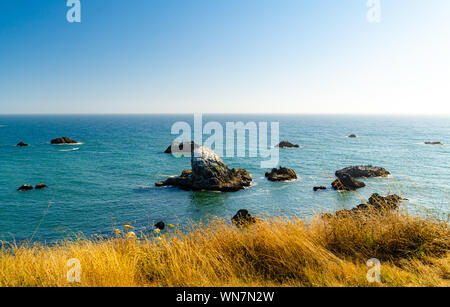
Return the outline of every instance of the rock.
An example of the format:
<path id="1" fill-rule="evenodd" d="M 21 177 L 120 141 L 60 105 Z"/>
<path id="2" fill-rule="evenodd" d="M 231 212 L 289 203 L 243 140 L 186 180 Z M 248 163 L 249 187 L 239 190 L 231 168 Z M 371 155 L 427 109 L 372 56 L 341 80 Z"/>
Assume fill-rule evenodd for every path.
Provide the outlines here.
<path id="1" fill-rule="evenodd" d="M 256 223 L 256 219 L 253 217 L 251 215 L 246 209 L 242 209 L 237 212 L 237 213 L 232 219 L 232 221 L 235 225 L 240 226 L 248 225 Z"/>
<path id="2" fill-rule="evenodd" d="M 396 210 L 399 206 L 402 201 L 407 200 L 397 195 L 389 195 L 385 197 L 378 195 L 380 194 L 374 193 L 369 199 L 367 203 L 361 204 L 355 208 L 349 210 L 347 209 L 336 211 L 335 215 L 331 214 L 325 214 L 321 216 L 324 218 L 331 218 L 334 216 L 339 216 L 353 214 L 369 213 L 373 213 L 374 211 L 383 212 L 383 210 Z"/>
<path id="3" fill-rule="evenodd" d="M 342 174 L 341 176 L 332 183 L 332 187 L 336 190 L 343 191 L 353 191 L 360 188 L 365 187 L 364 183 L 355 179 L 351 176 L 347 174 Z"/>
<path id="4" fill-rule="evenodd" d="M 25 142 L 21 142 L 17 144 L 17 147 L 26 147 L 30 145 L 23 143 Z"/>
<path id="5" fill-rule="evenodd" d="M 280 169 L 273 168 L 271 172 L 266 172 L 265 175 L 270 181 L 291 181 L 297 179 L 297 176 L 294 170 L 282 167 L 278 168 Z"/>
<path id="6" fill-rule="evenodd" d="M 52 144 L 77 144 L 78 142 L 67 137 L 60 137 L 62 138 L 57 138 L 52 140 L 51 143 Z"/>
<path id="7" fill-rule="evenodd" d="M 35 186 L 36 191 L 37 190 L 40 189 L 44 189 L 49 187 L 43 183 L 41 183 Z"/>
<path id="8" fill-rule="evenodd" d="M 363 209 L 361 210 L 372 208 L 377 210 L 384 209 L 389 209 L 393 210 L 397 209 L 402 200 L 406 200 L 401 197 L 397 195 L 389 195 L 385 197 L 379 195 L 379 194 L 375 193 L 370 197 L 367 203 L 359 205 L 357 209 Z"/>
<path id="9" fill-rule="evenodd" d="M 157 223 L 156 222 L 155 226 L 157 229 L 164 230 L 165 228 L 165 223 L 162 221 L 161 221 Z"/>
<path id="10" fill-rule="evenodd" d="M 17 191 L 28 191 L 33 189 L 33 186 L 31 185 L 23 185 L 17 189 L 19 190 Z"/>
<path id="11" fill-rule="evenodd" d="M 211 191 L 232 192 L 240 190 L 251 185 L 252 179 L 246 170 L 240 169 L 229 169 L 219 157 L 209 148 L 204 146 L 200 146 L 196 148 L 193 146 L 191 153 L 191 163 L 192 171 L 185 171 L 178 177 L 169 177 L 166 181 L 156 183 L 156 186 L 175 186 L 185 190 L 202 191 L 200 190 Z"/>
<path id="12" fill-rule="evenodd" d="M 279 143 L 276 147 L 281 148 L 297 148 L 301 147 L 299 145 L 295 145 L 287 141 L 283 141 Z"/>
<path id="13" fill-rule="evenodd" d="M 441 142 L 425 142 L 426 145 L 445 145 Z"/>
<path id="14" fill-rule="evenodd" d="M 357 138 L 357 135 L 356 134 L 352 134 L 347 137 L 351 138 Z"/>
<path id="15" fill-rule="evenodd" d="M 369 165 L 367 166 L 352 166 L 339 170 L 335 173 L 336 177 L 341 178 L 342 175 L 346 174 L 351 176 L 352 177 L 356 178 L 365 177 L 369 178 L 370 177 L 387 177 L 390 173 L 385 169 L 380 167 L 376 167 Z"/>
<path id="16" fill-rule="evenodd" d="M 317 186 L 319 187 L 314 187 L 313 190 L 315 191 L 324 190 L 328 189 L 324 186 Z"/>
<path id="17" fill-rule="evenodd" d="M 185 142 L 181 143 L 177 142 L 175 142 L 167 148 L 164 152 L 164 153 L 169 154 L 176 153 L 181 154 L 186 153 L 190 153 L 194 148 L 198 148 L 200 146 L 192 142 Z"/>

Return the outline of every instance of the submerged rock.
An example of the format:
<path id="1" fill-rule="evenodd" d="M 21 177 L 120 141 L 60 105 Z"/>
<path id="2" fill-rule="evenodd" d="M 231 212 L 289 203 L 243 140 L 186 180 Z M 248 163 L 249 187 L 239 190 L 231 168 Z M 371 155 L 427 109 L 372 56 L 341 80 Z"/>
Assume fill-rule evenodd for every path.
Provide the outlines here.
<path id="1" fill-rule="evenodd" d="M 281 148 L 299 148 L 300 146 L 296 144 L 293 144 L 287 141 L 283 141 L 279 143 L 276 147 Z"/>
<path id="2" fill-rule="evenodd" d="M 332 183 L 332 187 L 336 190 L 343 191 L 353 191 L 357 189 L 365 187 L 365 183 L 362 182 L 355 179 L 351 176 L 347 174 L 342 174 Z"/>
<path id="3" fill-rule="evenodd" d="M 33 189 L 33 186 L 31 185 L 23 185 L 17 189 L 19 190 L 17 191 L 28 191 Z"/>
<path id="4" fill-rule="evenodd" d="M 352 166 L 339 170 L 335 172 L 336 177 L 340 178 L 345 174 L 355 178 L 365 177 L 369 178 L 370 177 L 387 177 L 390 173 L 385 169 L 381 167 L 378 167 L 369 165 L 367 166 Z"/>
<path id="5" fill-rule="evenodd" d="M 256 218 L 252 217 L 248 210 L 244 209 L 240 209 L 235 216 L 231 219 L 234 224 L 238 226 L 243 226 L 252 224 L 256 223 Z"/>
<path id="6" fill-rule="evenodd" d="M 17 147 L 26 147 L 30 145 L 23 143 L 25 142 L 21 142 L 17 144 Z"/>
<path id="7" fill-rule="evenodd" d="M 270 181 L 290 181 L 294 180 L 298 178 L 294 170 L 282 167 L 278 168 L 280 169 L 273 168 L 271 172 L 266 172 L 265 175 Z"/>
<path id="8" fill-rule="evenodd" d="M 164 181 L 156 183 L 157 187 L 166 186 L 175 186 L 185 190 L 202 191 L 200 190 L 211 191 L 232 192 L 240 190 L 251 185 L 252 179 L 248 172 L 243 169 L 229 169 L 220 158 L 209 148 L 205 146 L 200 146 L 196 148 L 193 146 L 191 153 L 191 171 L 185 171 L 178 177 L 171 177 Z"/>
<path id="9" fill-rule="evenodd" d="M 315 191 L 324 190 L 328 189 L 324 186 L 317 186 L 319 187 L 314 187 L 313 190 Z"/>
<path id="10" fill-rule="evenodd" d="M 51 144 L 77 144 L 78 142 L 67 137 L 60 137 L 62 138 L 58 138 L 51 140 Z"/>
<path id="11" fill-rule="evenodd" d="M 426 145 L 445 145 L 441 142 L 425 142 Z"/>
<path id="12" fill-rule="evenodd" d="M 41 183 L 37 185 L 36 184 L 35 189 L 39 190 L 40 189 L 45 189 L 49 187 L 46 185 L 47 184 Z"/>
<path id="13" fill-rule="evenodd" d="M 352 134 L 347 137 L 351 138 L 357 138 L 357 135 L 356 134 Z"/>
<path id="14" fill-rule="evenodd" d="M 185 142 L 181 143 L 177 142 L 175 142 L 167 148 L 164 152 L 164 153 L 169 154 L 175 153 L 173 154 L 179 153 L 177 154 L 190 153 L 194 148 L 198 148 L 200 146 L 192 142 Z"/>

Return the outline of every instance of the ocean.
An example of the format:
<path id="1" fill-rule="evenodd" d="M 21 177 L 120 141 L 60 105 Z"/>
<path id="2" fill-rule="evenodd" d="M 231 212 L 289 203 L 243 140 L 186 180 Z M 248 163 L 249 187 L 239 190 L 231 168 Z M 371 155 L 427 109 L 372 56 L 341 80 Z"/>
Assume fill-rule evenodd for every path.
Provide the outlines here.
<path id="1" fill-rule="evenodd" d="M 112 234 L 115 228 L 128 222 L 134 224 L 136 232 L 145 231 L 161 220 L 181 227 L 217 217 L 229 219 L 240 209 L 248 209 L 253 215 L 262 217 L 281 216 L 307 218 L 319 212 L 355 207 L 374 193 L 382 194 L 397 193 L 408 199 L 406 206 L 412 211 L 418 210 L 445 216 L 450 213 L 450 117 L 442 117 L 270 115 L 205 115 L 202 122 L 279 122 L 280 139 L 301 145 L 299 149 L 280 149 L 280 165 L 294 169 L 299 176 L 299 180 L 287 183 L 271 183 L 263 177 L 267 170 L 260 167 L 261 158 L 240 157 L 224 158 L 224 162 L 230 167 L 247 169 L 254 179 L 254 184 L 248 189 L 233 193 L 187 192 L 172 188 L 157 188 L 153 184 L 190 167 L 190 158 L 179 158 L 163 153 L 177 135 L 171 135 L 171 126 L 178 121 L 193 122 L 193 115 L 64 115 L 14 116 L 0 116 L 0 240 L 19 242 L 29 240 L 47 243 L 81 234 L 87 236 Z M 314 193 L 313 186 L 331 186 L 335 171 L 348 166 L 369 164 L 386 168 L 392 175 L 387 178 L 362 179 L 368 186 L 355 192 L 338 192 L 331 189 Z M 63 135 L 77 140 L 80 144 L 57 146 L 50 144 L 50 140 Z M 35 185 L 42 182 L 48 185 L 49 189 L 18 192 L 17 188 L 24 184 Z M 445 146 L 424 145 L 424 141 L 441 141 Z M 22 140 L 30 147 L 19 148 L 14 146 Z M 355 139 L 346 137 L 352 133 L 359 135 Z"/>

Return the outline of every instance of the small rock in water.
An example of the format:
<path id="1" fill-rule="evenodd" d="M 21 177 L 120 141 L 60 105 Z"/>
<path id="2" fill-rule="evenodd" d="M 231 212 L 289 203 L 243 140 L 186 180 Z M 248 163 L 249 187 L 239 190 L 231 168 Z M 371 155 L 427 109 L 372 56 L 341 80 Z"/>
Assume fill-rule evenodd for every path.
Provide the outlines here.
<path id="1" fill-rule="evenodd" d="M 276 147 L 281 148 L 299 148 L 300 146 L 296 144 L 293 144 L 287 141 L 283 141 L 279 143 Z"/>
<path id="2" fill-rule="evenodd" d="M 253 217 L 251 215 L 248 210 L 244 209 L 242 209 L 237 212 L 237 213 L 232 219 L 232 221 L 235 225 L 242 226 L 256 223 L 256 219 Z"/>
<path id="3" fill-rule="evenodd" d="M 23 185 L 17 189 L 19 190 L 17 191 L 28 191 L 33 189 L 33 186 L 31 185 Z"/>
<path id="4" fill-rule="evenodd" d="M 21 142 L 17 144 L 17 147 L 26 147 L 30 145 L 23 143 L 25 142 Z"/>
<path id="5" fill-rule="evenodd" d="M 198 148 L 200 146 L 192 142 L 185 142 L 181 143 L 177 142 L 175 142 L 167 148 L 167 149 L 163 152 L 167 154 L 178 153 L 176 154 L 190 153 L 194 148 Z"/>
<path id="6" fill-rule="evenodd" d="M 35 186 L 36 191 L 37 190 L 40 189 L 44 189 L 49 187 L 45 184 L 43 183 L 41 183 Z"/>
<path id="7" fill-rule="evenodd" d="M 52 140 L 51 143 L 52 144 L 77 144 L 78 142 L 67 137 L 60 137 L 62 138 L 57 138 Z"/>
<path id="8" fill-rule="evenodd" d="M 157 223 L 156 222 L 155 227 L 161 230 L 164 230 L 165 228 L 165 223 L 162 221 L 161 221 Z"/>
<path id="9" fill-rule="evenodd" d="M 313 190 L 315 191 L 324 190 L 328 189 L 324 186 L 317 186 L 319 187 L 314 187 Z"/>
<path id="10" fill-rule="evenodd" d="M 341 176 L 332 183 L 332 187 L 336 190 L 341 191 L 353 191 L 357 189 L 365 187 L 364 183 L 355 179 L 351 176 L 347 174 L 342 174 Z"/>
<path id="11" fill-rule="evenodd" d="M 280 169 L 273 168 L 271 172 L 266 172 L 265 175 L 270 181 L 291 181 L 297 179 L 297 176 L 294 170 L 282 167 L 278 168 Z"/>
<path id="12" fill-rule="evenodd" d="M 445 145 L 441 142 L 425 142 L 426 145 Z"/>
<path id="13" fill-rule="evenodd" d="M 357 138 L 357 135 L 356 134 L 352 134 L 347 137 L 351 138 Z"/>

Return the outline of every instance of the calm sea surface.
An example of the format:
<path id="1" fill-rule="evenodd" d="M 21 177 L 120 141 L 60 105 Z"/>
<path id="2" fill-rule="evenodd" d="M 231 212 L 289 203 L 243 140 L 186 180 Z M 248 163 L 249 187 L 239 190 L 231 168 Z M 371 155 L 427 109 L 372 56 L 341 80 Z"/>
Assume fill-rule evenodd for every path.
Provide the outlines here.
<path id="1" fill-rule="evenodd" d="M 396 117 L 334 116 L 214 115 L 204 116 L 204 121 L 217 121 L 223 123 L 227 121 L 278 121 L 280 125 L 280 138 L 302 145 L 299 149 L 280 150 L 280 165 L 294 169 L 301 178 L 292 183 L 272 183 L 264 179 L 265 169 L 260 169 L 260 158 L 223 158 L 230 167 L 248 169 L 254 180 L 254 185 L 246 190 L 229 194 L 181 191 L 174 188 L 156 188 L 153 183 L 190 168 L 190 158 L 176 158 L 163 152 L 176 136 L 170 134 L 172 124 L 178 121 L 193 122 L 193 116 L 144 115 L 140 116 L 75 116 L 0 116 L 0 240 L 39 240 L 48 242 L 69 237 L 75 233 L 109 235 L 115 227 L 128 222 L 135 223 L 137 231 L 146 229 L 159 220 L 182 225 L 192 221 L 207 220 L 215 216 L 229 218 L 239 209 L 246 208 L 256 216 L 272 216 L 277 215 L 307 217 L 316 212 L 354 207 L 375 192 L 382 194 L 397 193 L 409 199 L 408 206 L 414 211 L 419 206 L 440 214 L 449 214 L 450 208 L 450 117 Z M 368 186 L 352 193 L 339 193 L 330 189 L 322 192 L 313 192 L 312 187 L 319 185 L 330 186 L 335 171 L 348 165 L 371 164 L 387 168 L 393 175 L 389 178 L 363 179 Z M 50 146 L 50 140 L 62 136 L 73 138 L 83 144 L 67 146 Z M 17 188 L 23 184 L 37 184 L 43 182 L 51 188 L 39 191 L 17 192 Z M 447 145 L 441 146 L 423 145 L 423 141 L 441 141 Z M 14 147 L 21 141 L 30 144 L 27 148 Z M 345 137 L 353 132 L 360 137 L 353 139 Z"/>

